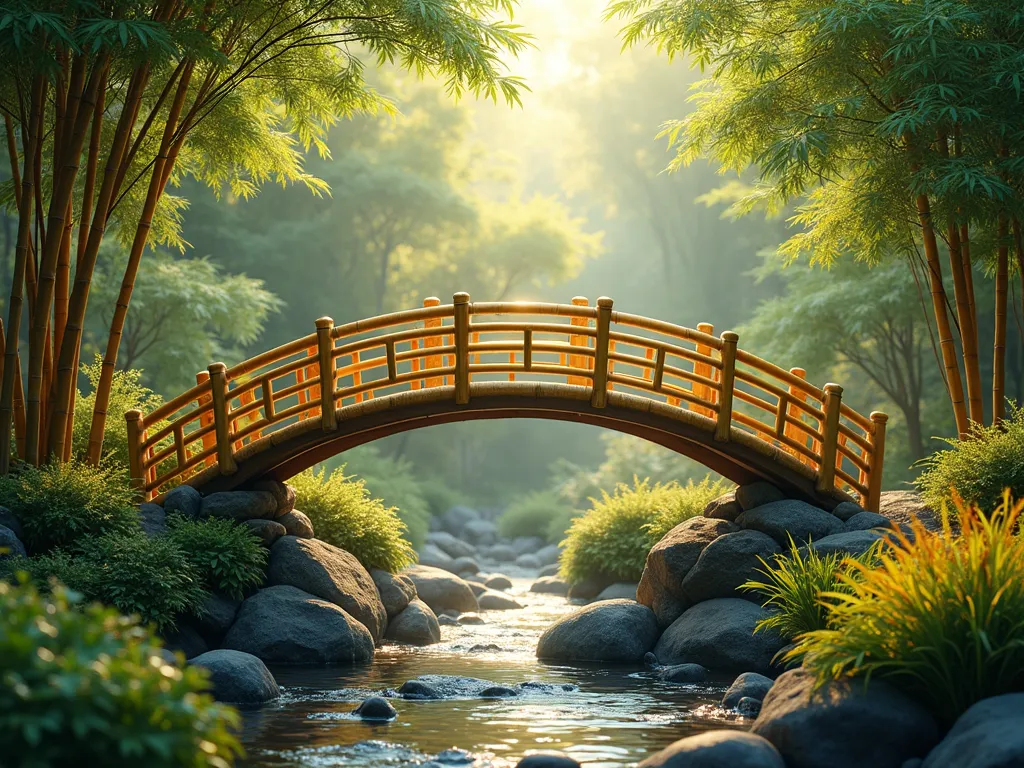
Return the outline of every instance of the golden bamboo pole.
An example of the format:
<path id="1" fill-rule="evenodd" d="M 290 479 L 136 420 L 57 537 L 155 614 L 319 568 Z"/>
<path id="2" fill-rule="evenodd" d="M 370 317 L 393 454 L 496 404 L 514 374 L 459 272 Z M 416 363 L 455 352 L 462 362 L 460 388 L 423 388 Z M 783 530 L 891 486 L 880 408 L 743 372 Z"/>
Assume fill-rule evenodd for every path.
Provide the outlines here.
<path id="1" fill-rule="evenodd" d="M 600 297 L 597 301 L 598 312 L 597 323 L 597 333 L 595 347 L 594 374 L 591 402 L 592 407 L 603 408 L 607 405 L 607 389 L 609 370 L 610 323 L 613 304 L 613 299 L 606 297 Z"/>
<path id="2" fill-rule="evenodd" d="M 321 423 L 324 431 L 328 433 L 337 429 L 337 418 L 334 403 L 334 379 L 333 340 L 334 320 L 329 317 L 321 317 L 316 322 L 316 326 L 320 390 Z"/>
<path id="3" fill-rule="evenodd" d="M 455 294 L 453 298 L 454 310 L 455 345 L 455 399 L 457 404 L 463 405 L 469 402 L 470 396 L 469 363 L 470 294 L 464 292 Z"/>
<path id="4" fill-rule="evenodd" d="M 825 385 L 825 400 L 824 404 L 825 420 L 822 433 L 823 437 L 816 486 L 817 491 L 822 492 L 832 490 L 834 486 L 837 448 L 838 443 L 841 402 L 843 388 L 836 384 L 830 383 Z"/>
<path id="5" fill-rule="evenodd" d="M 204 428 L 213 425 L 214 419 L 212 408 L 212 396 L 209 394 L 199 395 L 198 403 L 201 410 L 199 418 L 200 424 L 200 428 Z M 201 439 L 202 448 L 204 452 L 216 445 L 216 435 L 212 432 L 206 432 Z M 208 371 L 201 371 L 196 373 L 196 381 L 198 385 L 204 384 L 210 380 L 210 375 Z M 213 455 L 206 457 L 205 464 L 208 467 L 213 466 L 215 462 Z"/>
<path id="6" fill-rule="evenodd" d="M 568 367 L 578 370 L 587 367 L 587 357 L 580 355 L 569 354 L 568 359 Z M 588 337 L 580 334 L 570 334 L 570 345 L 575 347 L 588 345 Z M 570 325 L 576 327 L 589 327 L 589 319 L 580 317 L 570 317 Z M 567 383 L 571 385 L 586 386 L 588 382 L 586 377 L 576 376 L 568 376 Z M 571 300 L 572 306 L 583 307 L 589 306 L 589 300 L 582 296 L 576 296 Z"/>
<path id="7" fill-rule="evenodd" d="M 430 355 L 424 359 L 424 370 L 443 368 L 441 355 Z M 429 336 L 424 339 L 425 348 L 442 347 L 444 343 L 442 336 Z M 442 326 L 444 318 L 438 317 L 424 320 L 424 328 L 434 328 Z M 444 380 L 440 377 L 431 377 L 425 380 L 425 387 L 433 387 L 442 386 Z M 429 297 L 423 300 L 424 308 L 430 308 L 440 306 L 440 299 L 436 297 Z"/>
<path id="8" fill-rule="evenodd" d="M 721 336 L 723 344 L 721 352 L 722 358 L 722 373 L 719 406 L 714 437 L 716 441 L 725 442 L 729 441 L 732 418 L 735 375 L 736 352 L 738 341 L 738 335 L 734 332 L 723 332 Z"/>
<path id="9" fill-rule="evenodd" d="M 210 378 L 216 441 L 219 469 L 222 475 L 233 474 L 237 469 L 233 454 L 230 436 L 226 368 L 224 363 L 219 362 L 211 364 L 208 368 Z"/>
<path id="10" fill-rule="evenodd" d="M 882 412 L 873 412 L 870 416 L 872 423 L 871 441 L 872 449 L 869 461 L 871 469 L 868 480 L 868 497 L 866 501 L 866 510 L 878 513 L 880 505 L 880 498 L 883 476 L 886 427 L 888 416 Z"/>
<path id="11" fill-rule="evenodd" d="M 712 389 L 705 384 L 695 383 L 692 388 L 695 396 L 705 402 L 712 402 Z M 711 379 L 712 369 L 710 364 L 702 362 L 694 362 L 694 373 L 699 376 Z M 696 347 L 696 353 L 711 357 L 712 349 L 709 345 L 697 342 Z M 709 323 L 699 323 L 696 329 L 700 332 L 709 335 L 714 335 L 714 326 Z M 711 409 L 694 405 L 693 410 L 702 415 L 713 418 L 715 412 Z"/>
<path id="12" fill-rule="evenodd" d="M 142 410 L 129 410 L 125 415 L 127 426 L 128 452 L 131 486 L 136 490 L 143 491 L 145 484 L 145 474 L 142 467 L 142 432 L 144 428 L 144 416 Z M 148 500 L 148 494 L 144 494 L 144 500 Z"/>

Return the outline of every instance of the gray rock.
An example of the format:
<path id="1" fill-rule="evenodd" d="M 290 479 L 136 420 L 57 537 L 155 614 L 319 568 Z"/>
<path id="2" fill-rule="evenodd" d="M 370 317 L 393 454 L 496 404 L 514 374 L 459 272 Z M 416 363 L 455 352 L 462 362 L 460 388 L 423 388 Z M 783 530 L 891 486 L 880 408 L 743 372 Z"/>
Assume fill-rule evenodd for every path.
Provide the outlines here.
<path id="1" fill-rule="evenodd" d="M 894 528 L 893 524 L 890 519 L 878 514 L 864 511 L 855 515 L 845 522 L 845 528 L 847 532 L 869 530 L 875 528 Z"/>
<path id="2" fill-rule="evenodd" d="M 508 590 L 513 586 L 511 580 L 506 576 L 499 574 L 495 574 L 488 577 L 483 583 L 489 589 L 500 591 Z"/>
<path id="3" fill-rule="evenodd" d="M 455 618 L 446 614 L 439 614 L 437 618 L 439 626 L 458 626 L 460 625 L 459 621 Z"/>
<path id="4" fill-rule="evenodd" d="M 374 696 L 366 699 L 352 712 L 363 720 L 378 721 L 390 721 L 397 718 L 397 711 L 385 698 Z"/>
<path id="5" fill-rule="evenodd" d="M 560 567 L 558 562 L 543 566 L 540 570 L 538 575 L 541 577 L 552 576 L 557 576 L 560 571 Z"/>
<path id="6" fill-rule="evenodd" d="M 785 496 L 778 488 L 770 483 L 761 481 L 738 487 L 735 492 L 735 497 L 744 512 L 767 504 L 784 500 Z"/>
<path id="7" fill-rule="evenodd" d="M 515 689 L 505 686 L 495 685 L 484 689 L 479 693 L 480 698 L 512 698 L 520 695 L 520 692 Z"/>
<path id="8" fill-rule="evenodd" d="M 593 599 L 596 601 L 618 599 L 636 600 L 636 596 L 638 584 L 634 582 L 615 582 L 604 589 Z"/>
<path id="9" fill-rule="evenodd" d="M 475 644 L 468 649 L 467 653 L 486 653 L 501 652 L 502 648 L 498 645 L 494 643 L 489 643 L 487 644 Z"/>
<path id="10" fill-rule="evenodd" d="M 475 613 L 462 613 L 458 618 L 458 623 L 461 625 L 482 625 L 487 623 L 482 617 Z"/>
<path id="11" fill-rule="evenodd" d="M 955 723 L 947 735 L 925 758 L 922 768 L 1018 768 L 1024 765 L 1024 693 L 1012 693 L 981 700 L 972 705 Z"/>
<path id="12" fill-rule="evenodd" d="M 567 596 L 569 591 L 569 584 L 557 576 L 545 576 L 536 580 L 530 587 L 530 591 L 536 593 L 549 594 L 553 594 L 561 596 Z"/>
<path id="13" fill-rule="evenodd" d="M 512 598 L 499 592 L 488 590 L 477 597 L 478 606 L 480 610 L 512 610 L 524 608 L 521 604 Z"/>
<path id="14" fill-rule="evenodd" d="M 464 556 L 455 559 L 452 568 L 453 572 L 460 574 L 464 573 L 472 575 L 478 573 L 480 569 L 478 563 L 473 558 Z"/>
<path id="15" fill-rule="evenodd" d="M 276 506 L 275 517 L 280 517 L 289 513 L 294 509 L 296 497 L 296 493 L 294 488 L 282 482 L 272 479 L 265 479 L 255 483 L 251 486 L 251 490 L 267 492 L 274 496 Z"/>
<path id="16" fill-rule="evenodd" d="M 763 700 L 774 684 L 774 680 L 758 673 L 748 672 L 739 675 L 729 687 L 722 700 L 722 706 L 727 709 L 735 709 L 742 698 L 751 698 L 759 700 Z"/>
<path id="17" fill-rule="evenodd" d="M 545 546 L 545 540 L 539 537 L 533 536 L 519 536 L 510 543 L 517 555 L 528 554 L 534 554 Z"/>
<path id="18" fill-rule="evenodd" d="M 736 708 L 737 713 L 745 717 L 752 718 L 756 718 L 759 714 L 763 704 L 762 700 L 749 697 L 743 697 L 738 702 Z"/>
<path id="19" fill-rule="evenodd" d="M 273 494 L 265 491 L 233 491 L 215 493 L 203 498 L 200 513 L 202 517 L 213 517 L 230 519 L 240 522 L 250 519 L 271 519 L 276 516 L 277 502 Z"/>
<path id="20" fill-rule="evenodd" d="M 440 694 L 435 688 L 417 680 L 411 680 L 405 682 L 397 691 L 403 698 L 410 699 L 438 699 L 442 698 Z"/>
<path id="21" fill-rule="evenodd" d="M 499 562 L 514 562 L 518 556 L 510 545 L 504 544 L 499 544 L 490 547 L 485 551 L 485 555 L 490 559 Z"/>
<path id="22" fill-rule="evenodd" d="M 708 670 L 699 664 L 686 663 L 668 666 L 664 666 L 657 669 L 655 673 L 658 678 L 666 682 L 683 684 L 688 683 L 696 683 L 706 681 L 708 674 Z"/>
<path id="23" fill-rule="evenodd" d="M 865 511 L 863 507 L 856 503 L 847 501 L 839 503 L 832 511 L 832 514 L 845 523 L 852 517 Z"/>
<path id="24" fill-rule="evenodd" d="M 492 521 L 479 519 L 470 521 L 463 527 L 462 533 L 462 537 L 477 547 L 493 545 L 498 541 L 499 535 L 496 525 Z"/>
<path id="25" fill-rule="evenodd" d="M 454 573 L 455 571 L 455 560 L 438 547 L 429 543 L 425 543 L 420 549 L 418 555 L 419 564 L 429 567 L 442 569 Z"/>
<path id="26" fill-rule="evenodd" d="M 401 572 L 412 581 L 416 588 L 419 598 L 429 606 L 438 615 L 446 610 L 454 610 L 458 612 L 477 611 L 479 607 L 475 596 L 467 583 L 454 575 L 439 569 L 421 565 L 411 567 Z"/>
<path id="27" fill-rule="evenodd" d="M 244 602 L 234 623 L 225 637 L 223 647 L 248 652 L 269 663 L 292 664 L 358 664 L 372 661 L 374 653 L 374 639 L 366 627 L 335 604 L 318 598 L 292 586 L 282 585 L 262 589 Z"/>
<path id="28" fill-rule="evenodd" d="M 536 551 L 534 554 L 542 566 L 557 565 L 560 559 L 561 551 L 556 544 L 550 544 Z"/>
<path id="29" fill-rule="evenodd" d="M 267 573 L 267 583 L 271 585 L 284 585 L 291 586 L 339 606 L 368 629 L 376 643 L 382 638 L 387 619 L 387 614 L 372 578 L 355 557 L 341 549 L 316 539 L 302 539 L 285 535 L 271 547 Z"/>
<path id="30" fill-rule="evenodd" d="M 666 627 L 679 617 L 690 603 L 682 587 L 683 580 L 697 561 L 702 551 L 713 541 L 723 535 L 739 531 L 739 527 L 728 521 L 702 517 L 694 517 L 673 528 L 651 549 L 647 556 L 644 571 L 637 590 L 637 600 L 653 610 L 661 626 Z"/>
<path id="31" fill-rule="evenodd" d="M 295 536 L 299 538 L 315 538 L 315 533 L 312 523 L 308 516 L 298 510 L 293 509 L 292 511 L 276 518 L 276 522 L 282 524 L 285 528 L 287 535 Z"/>
<path id="32" fill-rule="evenodd" d="M 853 531 L 834 534 L 812 542 L 808 546 L 812 548 L 820 555 L 824 556 L 835 553 L 842 555 L 859 556 L 875 545 L 885 537 L 880 533 L 875 531 Z M 806 547 L 800 549 L 806 552 Z"/>
<path id="33" fill-rule="evenodd" d="M 640 663 L 656 642 L 659 630 L 655 616 L 650 609 L 633 601 L 614 600 L 594 603 L 562 618 L 544 632 L 538 644 L 537 655 L 539 659 L 557 661 L 589 661 L 613 663 Z"/>
<path id="34" fill-rule="evenodd" d="M 568 596 L 571 599 L 591 600 L 595 598 L 614 581 L 611 577 L 587 577 L 580 581 L 575 582 L 570 585 Z"/>
<path id="35" fill-rule="evenodd" d="M 405 610 L 406 606 L 417 597 L 415 585 L 408 576 L 401 574 L 393 574 L 380 569 L 372 569 L 368 572 L 376 587 L 389 621 Z"/>
<path id="36" fill-rule="evenodd" d="M 166 520 L 166 514 L 164 508 L 160 505 L 152 503 L 142 503 L 139 508 L 139 519 L 140 525 L 143 531 L 147 536 L 152 537 L 158 536 L 166 533 L 167 529 Z"/>
<path id="37" fill-rule="evenodd" d="M 939 741 L 940 733 L 937 722 L 925 707 L 876 677 L 868 685 L 860 679 L 829 683 L 816 689 L 814 676 L 802 669 L 794 669 L 781 675 L 763 701 L 761 711 L 751 731 L 770 740 L 781 753 L 788 768 L 864 768 L 900 768 L 906 760 L 925 755 Z"/>
<path id="38" fill-rule="evenodd" d="M 842 522 L 830 513 L 801 501 L 783 500 L 761 505 L 745 512 L 737 519 L 737 523 L 746 529 L 758 530 L 769 535 L 781 546 L 788 549 L 790 537 L 798 544 L 811 540 L 816 541 L 844 530 Z"/>
<path id="39" fill-rule="evenodd" d="M 164 646 L 171 651 L 180 651 L 188 660 L 206 653 L 209 649 L 209 645 L 192 625 L 179 618 L 175 627 L 167 630 L 163 633 Z"/>
<path id="40" fill-rule="evenodd" d="M 920 758 L 913 758 L 903 763 L 902 768 L 920 768 L 924 765 L 924 761 Z"/>
<path id="41" fill-rule="evenodd" d="M 518 567 L 526 569 L 538 569 L 541 567 L 541 563 L 535 555 L 531 554 L 523 554 L 516 558 L 515 563 Z"/>
<path id="42" fill-rule="evenodd" d="M 255 535 L 260 539 L 263 546 L 270 548 L 280 539 L 288 534 L 285 527 L 277 520 L 254 519 L 252 520 L 247 520 L 242 523 Z"/>
<path id="43" fill-rule="evenodd" d="M 665 664 L 698 663 L 716 672 L 756 671 L 768 675 L 778 671 L 772 661 L 774 656 L 785 644 L 785 640 L 773 632 L 754 632 L 757 622 L 766 616 L 766 611 L 752 602 L 736 598 L 724 598 L 701 602 L 690 608 L 665 631 L 653 651 L 659 659 Z"/>
<path id="44" fill-rule="evenodd" d="M 464 506 L 459 505 L 451 508 L 441 516 L 441 521 L 442 529 L 458 537 L 469 522 L 479 520 L 481 515 L 477 510 Z"/>
<path id="45" fill-rule="evenodd" d="M 927 530 L 939 531 L 942 527 L 940 514 L 930 508 L 916 491 L 887 491 L 880 494 L 879 513 L 888 518 L 897 526 L 908 525 L 915 519 L 919 519 Z"/>
<path id="46" fill-rule="evenodd" d="M 202 654 L 189 661 L 193 665 L 203 667 L 208 670 L 212 687 L 212 694 L 218 701 L 238 705 L 259 705 L 280 697 L 280 690 L 276 681 L 262 660 L 248 653 L 227 649 L 217 649 Z"/>
<path id="47" fill-rule="evenodd" d="M 579 768 L 580 764 L 574 759 L 560 752 L 551 751 L 549 752 L 540 752 L 531 754 L 524 757 L 517 763 L 516 768 Z"/>
<path id="48" fill-rule="evenodd" d="M 452 558 L 465 557 L 473 557 L 476 553 L 476 549 L 472 546 L 446 531 L 429 532 L 425 541 L 439 548 Z"/>
<path id="49" fill-rule="evenodd" d="M 687 599 L 694 603 L 716 598 L 737 597 L 760 602 L 759 595 L 748 591 L 741 591 L 740 586 L 748 581 L 764 578 L 759 572 L 766 567 L 762 561 L 771 563 L 774 556 L 782 550 L 769 535 L 753 530 L 744 530 L 723 535 L 712 542 L 702 551 L 696 563 L 683 580 L 682 589 Z"/>
<path id="50" fill-rule="evenodd" d="M 218 647 L 233 622 L 242 603 L 241 600 L 231 598 L 225 595 L 215 593 L 208 596 L 201 605 L 199 615 L 193 621 L 195 628 L 206 642 L 212 647 Z"/>
<path id="51" fill-rule="evenodd" d="M 0 525 L 10 529 L 18 539 L 23 538 L 23 532 L 19 521 L 15 515 L 6 507 L 0 506 Z"/>
<path id="52" fill-rule="evenodd" d="M 385 639 L 417 646 L 424 646 L 438 643 L 441 639 L 440 628 L 437 617 L 425 603 L 418 599 L 412 599 L 402 612 L 389 621 L 385 634 Z"/>
<path id="53" fill-rule="evenodd" d="M 682 739 L 639 763 L 638 768 L 788 768 L 776 748 L 765 739 L 752 734 L 731 730 L 715 730 Z"/>
<path id="54" fill-rule="evenodd" d="M 736 498 L 736 492 L 732 491 L 713 500 L 707 504 L 703 512 L 704 517 L 724 520 L 732 522 L 744 511 L 742 507 Z"/>
<path id="55" fill-rule="evenodd" d="M 470 587 L 477 599 L 483 593 L 488 591 L 488 589 L 485 585 L 470 578 L 464 579 Z"/>
<path id="56" fill-rule="evenodd" d="M 175 513 L 191 519 L 199 519 L 202 515 L 202 495 L 194 488 L 187 485 L 180 485 L 167 492 L 163 499 L 163 508 L 167 514 Z"/>

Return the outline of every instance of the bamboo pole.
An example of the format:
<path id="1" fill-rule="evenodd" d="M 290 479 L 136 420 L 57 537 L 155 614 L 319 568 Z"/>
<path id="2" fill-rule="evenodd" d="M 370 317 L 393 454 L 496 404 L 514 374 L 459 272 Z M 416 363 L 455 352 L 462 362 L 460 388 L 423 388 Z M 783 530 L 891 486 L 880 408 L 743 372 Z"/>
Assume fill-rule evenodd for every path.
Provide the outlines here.
<path id="1" fill-rule="evenodd" d="M 807 403 L 807 393 L 795 384 L 791 383 L 788 389 L 787 407 L 786 412 L 789 418 L 800 418 L 801 411 L 797 403 Z M 807 432 L 787 419 L 784 431 L 784 436 L 796 442 L 801 442 L 806 448 L 807 438 Z M 802 464 L 809 465 L 810 461 L 806 456 L 792 448 L 787 447 L 786 450 L 797 456 Z M 806 379 L 806 370 L 801 368 L 791 368 L 790 373 L 801 379 Z"/>
<path id="2" fill-rule="evenodd" d="M 456 293 L 453 298 L 454 310 L 455 345 L 455 399 L 457 404 L 462 405 L 468 403 L 470 398 L 469 377 L 469 336 L 470 314 L 470 295 L 466 293 Z"/>
<path id="3" fill-rule="evenodd" d="M 704 402 L 712 402 L 712 391 L 707 385 L 696 383 L 692 387 L 694 395 Z M 712 374 L 712 368 L 709 363 L 699 362 L 694 362 L 694 373 L 699 376 L 710 379 Z M 709 357 L 712 353 L 712 349 L 709 345 L 698 342 L 696 346 L 696 353 Z M 699 323 L 697 329 L 701 334 L 714 335 L 714 325 L 707 323 Z M 700 406 L 693 406 L 694 411 L 708 417 L 714 417 L 714 410 Z"/>
<path id="4" fill-rule="evenodd" d="M 334 381 L 333 340 L 334 320 L 329 317 L 321 317 L 316 322 L 316 326 L 320 387 L 321 424 L 324 431 L 329 432 L 336 430 L 338 425 L 334 401 Z"/>
<path id="5" fill-rule="evenodd" d="M 198 401 L 201 411 L 199 419 L 201 428 L 208 427 L 214 423 L 214 418 L 212 410 L 212 396 L 209 394 L 199 395 Z M 216 435 L 212 432 L 207 432 L 201 437 L 202 448 L 204 452 L 216 444 Z M 204 384 L 210 380 L 210 375 L 208 371 L 199 371 L 196 375 L 196 380 L 197 384 Z M 205 461 L 205 465 L 209 467 L 213 466 L 215 459 L 210 455 Z"/>
<path id="6" fill-rule="evenodd" d="M 591 404 L 593 408 L 604 408 L 607 404 L 607 388 L 609 372 L 609 364 L 610 326 L 613 300 L 607 297 L 600 297 L 597 301 L 598 311 L 595 346 L 594 374 Z"/>
<path id="7" fill-rule="evenodd" d="M 587 367 L 588 363 L 585 356 L 569 354 L 568 359 L 568 367 L 578 370 Z M 570 346 L 586 346 L 589 342 L 587 336 L 576 334 L 570 334 Z M 576 327 L 589 327 L 589 319 L 580 317 L 570 317 L 570 325 Z M 567 383 L 571 385 L 586 386 L 588 382 L 586 377 L 576 376 L 568 376 Z M 581 295 L 572 298 L 571 302 L 572 306 L 583 307 L 589 306 L 589 300 Z"/>
<path id="8" fill-rule="evenodd" d="M 441 355 L 430 355 L 424 358 L 424 370 L 443 368 Z M 439 347 L 445 345 L 442 336 L 429 336 L 423 339 L 425 348 Z M 435 328 L 443 325 L 443 317 L 424 319 L 424 328 Z M 427 388 L 440 386 L 444 383 L 442 377 L 431 377 L 424 380 Z M 436 297 L 429 297 L 423 300 L 424 308 L 440 307 L 440 299 Z"/>
<path id="9" fill-rule="evenodd" d="M 843 388 L 836 384 L 830 383 L 825 386 L 825 400 L 824 404 L 825 420 L 823 427 L 823 436 L 816 490 L 823 493 L 834 488 L 836 459 L 839 431 L 841 400 Z"/>
<path id="10" fill-rule="evenodd" d="M 885 445 L 886 426 L 888 419 L 887 414 L 880 412 L 873 412 L 870 416 L 872 423 L 872 431 L 870 436 L 872 445 L 872 449 L 870 457 L 870 464 L 871 468 L 868 480 L 868 497 L 866 501 L 866 510 L 878 513 L 880 506 L 880 498 L 883 476 Z"/>
<path id="11" fill-rule="evenodd" d="M 144 416 L 142 410 L 129 410 L 125 415 L 127 426 L 128 452 L 131 486 L 138 491 L 143 491 L 145 484 L 145 474 L 142 467 L 142 432 L 144 428 Z M 144 494 L 144 500 L 148 500 L 148 494 Z"/>
<path id="12" fill-rule="evenodd" d="M 217 451 L 220 474 L 225 475 L 233 474 L 237 469 L 232 450 L 230 435 L 227 388 L 226 367 L 224 363 L 219 362 L 211 364 L 208 368 L 210 378 Z"/>
<path id="13" fill-rule="evenodd" d="M 738 335 L 733 332 L 724 332 L 721 336 L 723 344 L 721 352 L 722 356 L 722 369 L 721 388 L 719 400 L 719 408 L 714 437 L 716 441 L 725 442 L 729 440 L 732 418 L 735 375 L 736 352 L 738 341 Z"/>

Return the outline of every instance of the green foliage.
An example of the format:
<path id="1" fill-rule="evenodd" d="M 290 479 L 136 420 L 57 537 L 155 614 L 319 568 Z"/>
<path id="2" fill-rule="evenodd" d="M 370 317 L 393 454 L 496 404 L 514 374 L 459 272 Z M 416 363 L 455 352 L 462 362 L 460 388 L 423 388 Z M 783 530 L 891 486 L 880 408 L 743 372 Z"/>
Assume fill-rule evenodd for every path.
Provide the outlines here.
<path id="1" fill-rule="evenodd" d="M 414 547 L 420 547 L 425 541 L 431 513 L 422 483 L 416 475 L 412 464 L 405 459 L 383 456 L 375 446 L 364 446 L 351 454 L 345 467 L 351 476 L 359 478 L 373 497 L 379 499 L 385 507 L 392 507 L 406 527 L 405 536 Z"/>
<path id="2" fill-rule="evenodd" d="M 743 589 L 754 591 L 764 598 L 763 605 L 773 611 L 768 617 L 758 622 L 757 631 L 774 631 L 791 641 L 808 632 L 829 628 L 830 608 L 835 605 L 837 593 L 849 593 L 849 588 L 842 577 L 851 573 L 857 563 L 868 565 L 875 562 L 877 546 L 855 559 L 836 553 L 821 555 L 810 547 L 803 553 L 791 538 L 789 555 L 775 558 L 771 563 L 761 560 L 763 568 L 759 570 L 765 580 L 752 580 L 742 585 Z"/>
<path id="3" fill-rule="evenodd" d="M 566 521 L 574 515 L 575 511 L 568 505 L 554 491 L 538 491 L 514 500 L 505 510 L 497 521 L 501 534 L 508 538 L 524 536 L 536 536 L 556 541 L 560 540 L 565 531 Z"/>
<path id="4" fill-rule="evenodd" d="M 823 680 L 858 675 L 881 677 L 898 686 L 935 712 L 948 725 L 972 704 L 984 698 L 1021 690 L 1024 685 L 1024 537 L 1018 533 L 1022 504 L 1012 505 L 1008 497 L 990 514 L 960 506 L 961 535 L 954 534 L 946 517 L 943 532 L 930 532 L 915 520 L 912 538 L 899 533 L 900 545 L 880 551 L 878 568 L 855 564 L 853 573 L 840 577 L 845 589 L 827 597 L 836 601 L 829 615 L 830 627 L 804 635 L 794 653 L 803 656 L 805 666 Z"/>
<path id="5" fill-rule="evenodd" d="M 327 475 L 325 470 L 308 470 L 294 477 L 289 481 L 296 491 L 296 506 L 308 515 L 319 538 L 352 554 L 367 568 L 377 568 L 394 572 L 416 561 L 416 556 L 410 544 L 404 537 L 407 527 L 400 519 L 395 509 L 372 497 L 362 480 L 345 477 L 341 468 Z"/>
<path id="6" fill-rule="evenodd" d="M 925 469 L 918 478 L 917 484 L 923 496 L 932 508 L 938 510 L 958 497 L 983 509 L 996 509 L 1008 488 L 1014 498 L 1024 497 L 1024 408 L 1011 405 L 1007 419 L 999 426 L 985 427 L 973 425 L 971 434 L 962 440 L 946 440 L 950 448 L 935 453 L 923 462 Z"/>
<path id="7" fill-rule="evenodd" d="M 21 523 L 27 548 L 32 552 L 44 552 L 57 547 L 73 546 L 83 537 L 108 533 L 126 534 L 139 529 L 138 514 L 133 505 L 135 496 L 124 471 L 113 465 L 94 467 L 77 460 L 66 463 L 53 463 L 37 468 L 27 466 L 19 467 L 16 472 L 0 479 L 0 504 L 12 510 Z"/>
<path id="8" fill-rule="evenodd" d="M 568 531 L 561 562 L 561 573 L 571 583 L 590 577 L 608 577 L 625 581 L 639 581 L 648 552 L 667 532 L 680 523 L 701 513 L 708 502 L 724 493 L 724 484 L 706 479 L 696 484 L 691 481 L 685 487 L 675 482 L 651 485 L 649 481 L 635 479 L 632 486 L 619 484 L 612 495 L 603 491 L 601 500 L 592 499 L 592 508 L 583 515 L 573 520 Z"/>
<path id="9" fill-rule="evenodd" d="M 32 585 L 0 582 L 0 705 L 0 753 L 9 768 L 34 768 L 38 766 L 100 765 L 115 768 L 144 765 L 153 768 L 227 768 L 242 751 L 233 733 L 240 723 L 237 713 L 203 693 L 207 687 L 205 670 L 191 666 L 168 665 L 160 655 L 160 645 L 148 631 L 108 607 L 77 605 L 78 597 L 59 585 L 44 597 Z"/>
<path id="10" fill-rule="evenodd" d="M 211 518 L 203 520 L 191 520 L 179 515 L 170 515 L 167 537 L 182 552 L 196 574 L 200 582 L 207 590 L 222 592 L 240 600 L 249 589 L 260 585 L 264 581 L 268 552 L 259 539 L 245 525 L 238 525 L 230 520 Z"/>

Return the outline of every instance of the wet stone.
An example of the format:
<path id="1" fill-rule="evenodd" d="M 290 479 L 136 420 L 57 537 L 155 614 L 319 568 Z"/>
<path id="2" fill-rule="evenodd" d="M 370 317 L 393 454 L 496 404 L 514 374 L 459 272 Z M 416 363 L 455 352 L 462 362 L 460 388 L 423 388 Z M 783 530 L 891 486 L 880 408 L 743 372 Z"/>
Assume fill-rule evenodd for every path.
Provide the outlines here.
<path id="1" fill-rule="evenodd" d="M 355 711 L 354 709 L 354 714 L 364 720 L 385 721 L 395 720 L 398 714 L 394 707 L 384 698 L 375 696 L 365 699 Z"/>
<path id="2" fill-rule="evenodd" d="M 479 696 L 482 698 L 512 698 L 520 695 L 519 691 L 505 686 L 495 685 L 497 686 L 491 686 L 480 692 Z"/>
<path id="3" fill-rule="evenodd" d="M 756 718 L 760 712 L 762 704 L 761 700 L 749 697 L 741 698 L 736 707 L 737 712 L 744 717 Z"/>
<path id="4" fill-rule="evenodd" d="M 403 684 L 398 690 L 399 695 L 403 698 L 412 699 L 438 699 L 442 698 L 439 692 L 430 686 L 417 680 L 411 680 Z"/>

